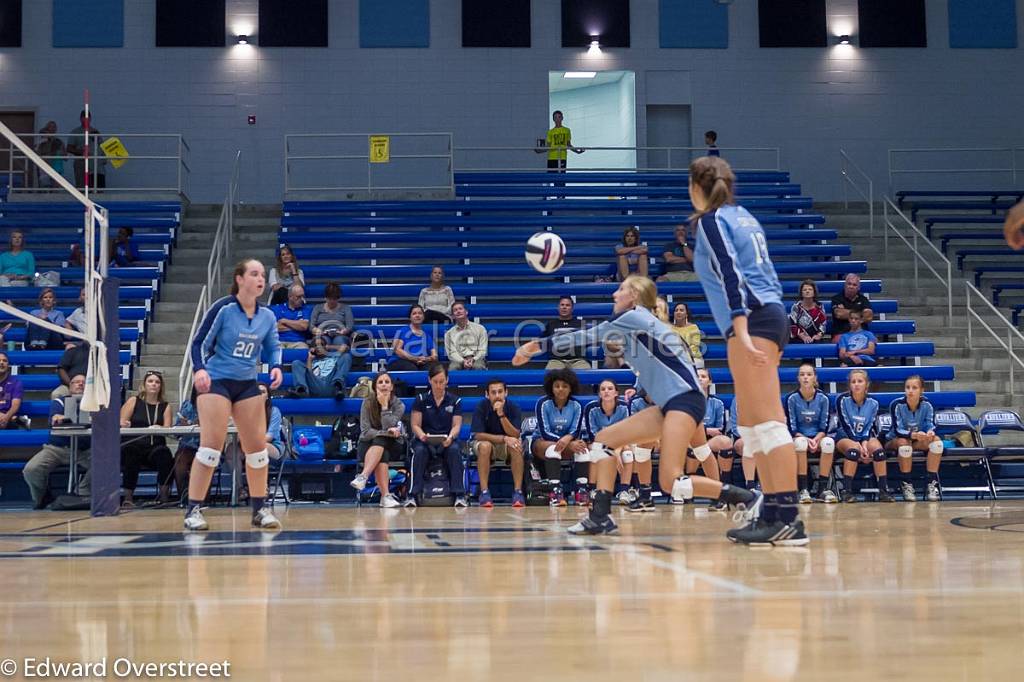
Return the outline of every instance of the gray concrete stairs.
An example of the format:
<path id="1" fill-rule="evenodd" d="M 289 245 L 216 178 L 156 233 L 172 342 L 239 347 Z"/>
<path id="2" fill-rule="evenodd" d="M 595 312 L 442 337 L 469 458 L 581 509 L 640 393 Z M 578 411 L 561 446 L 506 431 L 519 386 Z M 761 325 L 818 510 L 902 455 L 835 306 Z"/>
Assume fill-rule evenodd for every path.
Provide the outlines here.
<path id="1" fill-rule="evenodd" d="M 883 280 L 883 292 L 878 297 L 899 299 L 899 311 L 890 319 L 914 319 L 917 324 L 917 334 L 904 340 L 932 341 L 935 345 L 936 356 L 922 359 L 923 364 L 947 364 L 955 367 L 955 381 L 944 383 L 942 388 L 952 390 L 974 390 L 977 395 L 977 407 L 966 410 L 975 416 L 986 410 L 999 408 L 1024 409 L 1024 369 L 1015 366 L 1015 396 L 1010 394 L 1010 360 L 994 338 L 977 323 L 973 325 L 972 340 L 968 341 L 968 317 L 966 313 L 964 279 L 953 258 L 953 320 L 949 321 L 947 311 L 947 290 L 918 260 L 918 282 L 914 281 L 914 258 L 910 249 L 890 234 L 887 252 L 882 240 L 882 221 L 876 212 L 874 237 L 869 237 L 869 217 L 862 212 L 826 211 L 826 225 L 839 231 L 839 242 L 850 244 L 853 249 L 852 259 L 868 261 L 867 278 Z M 1004 330 L 1005 326 L 982 303 L 977 311 L 995 330 Z M 945 265 L 931 250 L 930 263 L 945 276 Z M 989 294 L 986 286 L 981 292 Z"/>
<path id="2" fill-rule="evenodd" d="M 158 369 L 164 374 L 167 399 L 176 405 L 179 401 L 178 378 L 200 292 L 206 283 L 210 249 L 218 224 L 221 205 L 193 205 L 187 209 L 182 221 L 180 235 L 157 302 L 135 377 L 141 378 L 147 369 Z M 280 205 L 242 206 L 236 214 L 234 237 L 224 279 L 217 286 L 213 298 L 226 295 L 230 282 L 230 272 L 234 262 L 244 257 L 253 257 L 262 261 L 268 269 L 273 265 L 281 213 Z"/>

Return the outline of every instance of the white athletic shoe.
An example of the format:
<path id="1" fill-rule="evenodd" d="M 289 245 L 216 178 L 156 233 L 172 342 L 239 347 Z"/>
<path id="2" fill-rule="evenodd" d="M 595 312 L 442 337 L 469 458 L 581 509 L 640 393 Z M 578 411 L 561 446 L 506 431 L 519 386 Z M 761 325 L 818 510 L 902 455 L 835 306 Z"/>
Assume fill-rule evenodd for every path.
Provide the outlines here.
<path id="1" fill-rule="evenodd" d="M 620 492 L 616 497 L 617 503 L 626 507 L 638 497 L 638 493 L 633 487 Z"/>
<path id="2" fill-rule="evenodd" d="M 908 502 L 914 502 L 918 500 L 913 486 L 909 481 L 902 481 L 900 484 L 901 494 L 904 500 Z"/>
<path id="3" fill-rule="evenodd" d="M 935 481 L 931 481 L 927 484 L 926 497 L 927 501 L 941 501 L 941 494 L 939 484 Z"/>
<path id="4" fill-rule="evenodd" d="M 368 480 L 366 476 L 360 473 L 350 482 L 351 487 L 352 487 L 358 491 L 362 491 L 366 487 Z"/>
<path id="5" fill-rule="evenodd" d="M 401 506 L 400 502 L 397 499 L 393 494 L 389 494 L 383 496 L 380 501 L 380 507 L 385 508 L 397 508 Z"/>
<path id="6" fill-rule="evenodd" d="M 262 508 L 252 516 L 252 526 L 266 530 L 280 529 L 282 526 L 281 522 L 277 519 L 269 508 Z"/>
<path id="7" fill-rule="evenodd" d="M 806 489 L 801 489 L 799 492 L 799 499 L 798 497 L 799 504 L 812 504 L 813 500 L 810 492 Z"/>
<path id="8" fill-rule="evenodd" d="M 203 515 L 200 507 L 195 507 L 184 519 L 184 529 L 191 531 L 199 531 L 208 530 L 209 526 Z"/>

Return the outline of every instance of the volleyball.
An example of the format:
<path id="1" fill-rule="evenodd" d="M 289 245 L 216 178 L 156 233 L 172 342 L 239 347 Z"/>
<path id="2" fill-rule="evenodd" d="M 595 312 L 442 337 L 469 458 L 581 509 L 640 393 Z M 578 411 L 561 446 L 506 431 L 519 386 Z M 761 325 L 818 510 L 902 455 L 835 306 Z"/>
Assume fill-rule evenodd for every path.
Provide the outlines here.
<path id="1" fill-rule="evenodd" d="M 528 263 L 537 271 L 543 273 L 552 273 L 558 270 L 564 262 L 566 251 L 565 244 L 559 236 L 551 232 L 539 232 L 530 237 L 527 243 L 525 257 Z"/>

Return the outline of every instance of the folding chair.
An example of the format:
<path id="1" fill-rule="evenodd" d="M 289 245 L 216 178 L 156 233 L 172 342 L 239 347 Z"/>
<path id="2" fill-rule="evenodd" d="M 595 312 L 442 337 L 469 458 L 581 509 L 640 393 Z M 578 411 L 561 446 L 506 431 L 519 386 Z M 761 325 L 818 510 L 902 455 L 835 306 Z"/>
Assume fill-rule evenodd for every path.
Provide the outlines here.
<path id="1" fill-rule="evenodd" d="M 987 447 L 987 456 L 989 461 L 999 460 L 1018 461 L 1024 461 L 1024 446 L 1017 445 L 1009 446 L 986 446 L 984 439 L 985 434 L 993 435 L 1005 431 L 1024 432 L 1024 423 L 1016 412 L 1004 409 L 985 411 L 978 420 L 979 444 Z M 999 491 L 1024 491 L 1024 484 L 997 486 L 993 476 L 992 489 L 994 498 Z"/>
<path id="2" fill-rule="evenodd" d="M 939 485 L 941 489 L 962 492 L 974 492 L 976 497 L 987 492 L 995 498 L 996 490 L 988 455 L 988 449 L 983 446 L 977 431 L 974 427 L 969 415 L 957 409 L 939 410 L 935 415 L 936 434 L 945 437 L 962 432 L 969 433 L 972 445 L 947 449 L 944 453 L 942 459 L 943 463 L 950 462 L 957 462 L 980 465 L 984 473 L 985 486 L 964 486 L 948 487 Z"/>
<path id="3" fill-rule="evenodd" d="M 276 461 L 271 461 L 268 476 L 273 476 L 273 484 L 268 494 L 268 500 L 271 508 L 280 495 L 286 506 L 290 506 L 291 500 L 287 490 L 282 485 L 283 474 L 289 462 L 296 459 L 292 438 L 293 424 L 290 417 L 282 418 L 281 431 L 281 438 L 284 445 L 284 450 L 280 459 Z"/>

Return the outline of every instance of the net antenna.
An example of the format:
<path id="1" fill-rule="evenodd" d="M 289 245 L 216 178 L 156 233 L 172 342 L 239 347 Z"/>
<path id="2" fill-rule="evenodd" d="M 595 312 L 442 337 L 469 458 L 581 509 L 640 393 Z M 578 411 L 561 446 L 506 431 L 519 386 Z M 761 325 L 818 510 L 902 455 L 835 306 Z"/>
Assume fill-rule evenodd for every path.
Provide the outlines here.
<path id="1" fill-rule="evenodd" d="M 89 96 L 85 92 L 85 144 L 83 152 L 86 183 L 84 194 L 59 173 L 4 124 L 0 121 L 0 134 L 30 162 L 84 206 L 84 261 L 85 315 L 87 323 L 84 333 L 58 326 L 6 303 L 0 302 L 0 310 L 31 324 L 35 324 L 62 335 L 85 341 L 90 345 L 86 386 L 81 405 L 84 411 L 95 412 L 110 405 L 110 377 L 106 354 L 106 346 L 103 342 L 105 331 L 103 311 L 102 284 L 108 272 L 109 226 L 108 210 L 88 198 L 89 186 L 88 162 L 89 138 Z M 96 228 L 99 227 L 99 244 L 96 239 Z"/>

